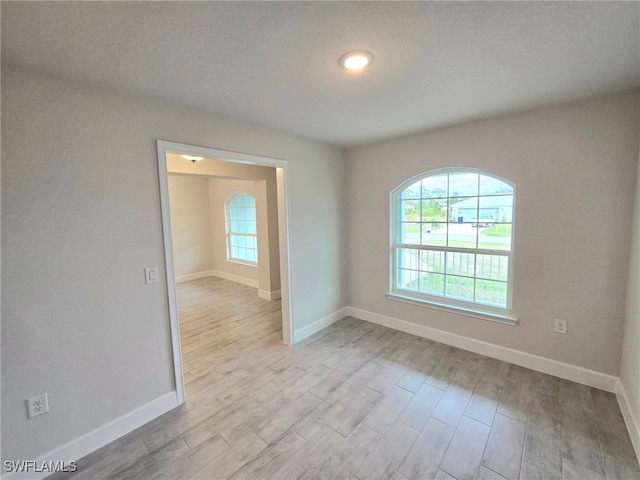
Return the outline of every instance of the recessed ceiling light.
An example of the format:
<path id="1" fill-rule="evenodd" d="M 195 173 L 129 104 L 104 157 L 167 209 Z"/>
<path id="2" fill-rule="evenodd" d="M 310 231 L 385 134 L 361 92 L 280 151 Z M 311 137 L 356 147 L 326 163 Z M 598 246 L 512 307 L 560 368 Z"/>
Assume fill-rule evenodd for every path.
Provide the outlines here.
<path id="1" fill-rule="evenodd" d="M 373 56 L 371 53 L 364 51 L 355 51 L 344 54 L 339 61 L 339 65 L 348 70 L 360 70 L 371 64 L 373 61 Z"/>
<path id="2" fill-rule="evenodd" d="M 183 155 L 180 156 L 186 160 L 192 161 L 194 163 L 197 161 L 203 160 L 203 157 L 199 156 Z"/>

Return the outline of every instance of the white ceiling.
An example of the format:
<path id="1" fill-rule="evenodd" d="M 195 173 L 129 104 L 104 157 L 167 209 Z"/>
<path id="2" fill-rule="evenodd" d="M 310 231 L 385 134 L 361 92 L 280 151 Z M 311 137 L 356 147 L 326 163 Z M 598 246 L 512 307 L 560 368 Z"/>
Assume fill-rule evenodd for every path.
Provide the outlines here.
<path id="1" fill-rule="evenodd" d="M 492 115 L 640 85 L 640 2 L 42 2 L 2 2 L 2 60 L 35 70 L 203 110 L 344 147 L 353 146 Z M 376 60 L 365 72 L 353 75 L 338 67 L 338 59 L 344 52 L 361 48 L 372 52 Z"/>

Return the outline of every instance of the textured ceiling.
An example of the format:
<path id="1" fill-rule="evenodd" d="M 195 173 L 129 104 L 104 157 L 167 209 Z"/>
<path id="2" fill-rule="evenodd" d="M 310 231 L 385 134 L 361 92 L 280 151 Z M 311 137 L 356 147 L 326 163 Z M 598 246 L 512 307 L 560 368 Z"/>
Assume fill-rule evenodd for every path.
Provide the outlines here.
<path id="1" fill-rule="evenodd" d="M 2 61 L 39 71 L 150 97 L 285 131 L 339 146 L 353 146 L 492 115 L 640 85 L 640 2 L 121 2 L 2 2 Z M 339 67 L 337 61 L 346 50 L 365 49 L 375 54 L 374 63 L 361 74 L 350 74 Z"/>

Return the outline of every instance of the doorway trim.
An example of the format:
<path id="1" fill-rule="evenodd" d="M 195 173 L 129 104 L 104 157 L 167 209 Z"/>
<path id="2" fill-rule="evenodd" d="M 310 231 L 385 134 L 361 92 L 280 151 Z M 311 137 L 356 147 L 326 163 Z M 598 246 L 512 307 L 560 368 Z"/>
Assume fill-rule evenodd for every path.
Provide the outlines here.
<path id="1" fill-rule="evenodd" d="M 168 183 L 167 154 L 200 156 L 229 162 L 256 165 L 276 168 L 279 246 L 281 287 L 283 343 L 293 345 L 292 304 L 290 294 L 291 289 L 288 206 L 288 161 L 284 160 L 185 144 L 161 140 L 156 140 L 157 151 L 162 229 L 164 248 L 166 283 L 168 300 L 170 327 L 177 400 L 180 405 L 186 401 L 182 363 L 175 277 Z"/>

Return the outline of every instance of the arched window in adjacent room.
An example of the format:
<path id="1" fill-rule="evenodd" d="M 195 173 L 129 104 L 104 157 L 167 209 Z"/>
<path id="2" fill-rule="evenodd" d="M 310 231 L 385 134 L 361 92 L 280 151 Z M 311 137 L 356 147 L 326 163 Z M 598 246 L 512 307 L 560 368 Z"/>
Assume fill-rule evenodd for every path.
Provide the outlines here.
<path id="1" fill-rule="evenodd" d="M 235 193 L 228 198 L 225 203 L 225 208 L 227 255 L 228 260 L 256 266 L 258 262 L 257 237 L 256 206 L 254 197 L 246 193 Z"/>

